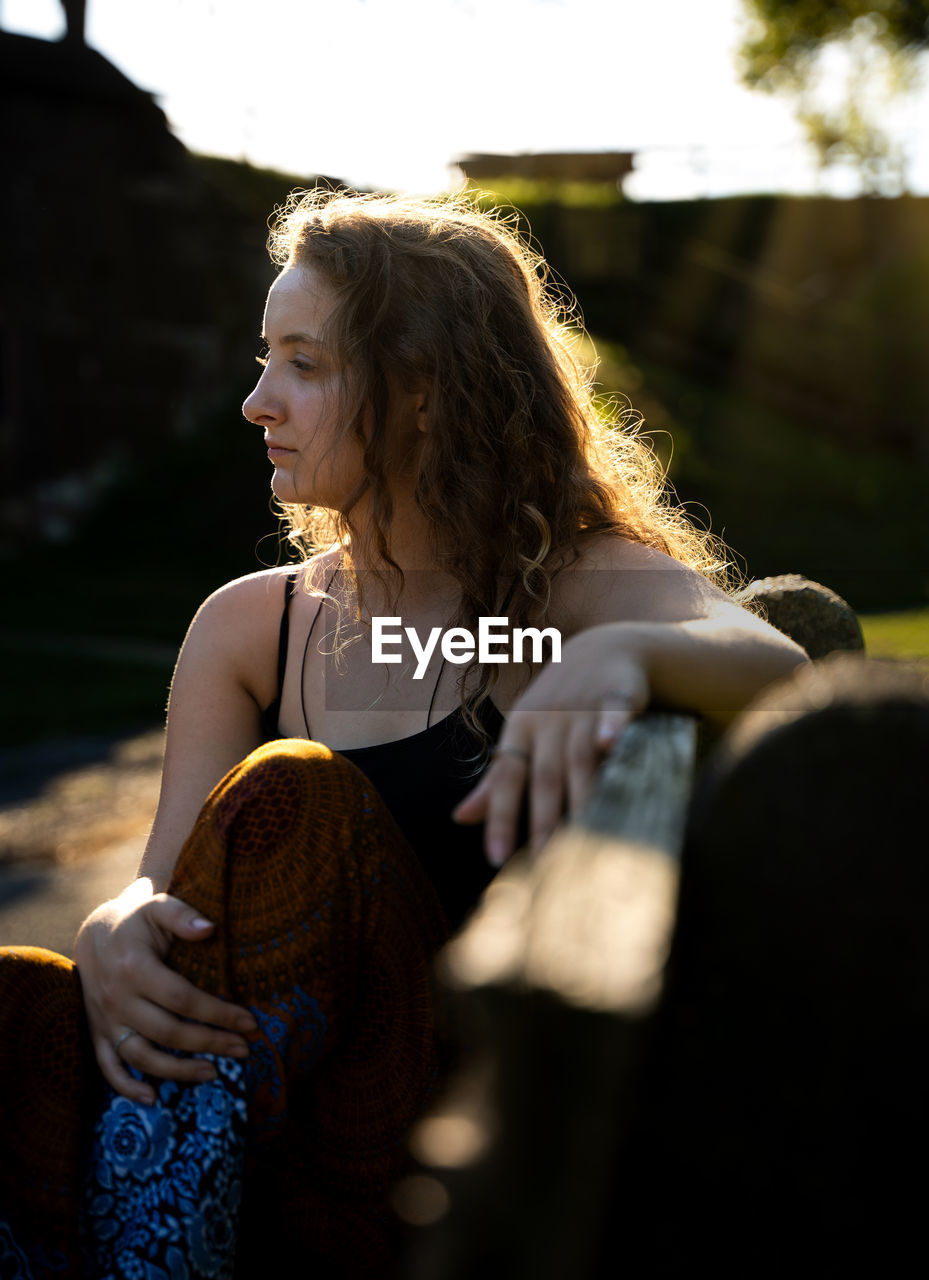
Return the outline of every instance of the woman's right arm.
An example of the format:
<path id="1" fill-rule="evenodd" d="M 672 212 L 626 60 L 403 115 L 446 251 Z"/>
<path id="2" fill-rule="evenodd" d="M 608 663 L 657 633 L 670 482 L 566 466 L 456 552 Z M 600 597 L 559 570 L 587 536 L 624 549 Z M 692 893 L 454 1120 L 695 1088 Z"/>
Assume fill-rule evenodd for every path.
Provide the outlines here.
<path id="1" fill-rule="evenodd" d="M 191 907 L 165 893 L 179 853 L 210 790 L 260 742 L 260 708 L 269 704 L 276 694 L 277 636 L 283 601 L 283 575 L 278 571 L 236 580 L 210 597 L 196 614 L 184 642 L 172 682 L 161 793 L 154 825 L 140 867 L 140 877 L 116 898 L 99 906 L 82 925 L 74 945 L 95 1053 L 103 1075 L 118 1092 L 142 1102 L 154 1101 L 152 1086 L 129 1075 L 125 1063 L 155 1077 L 192 1081 L 213 1078 L 213 1066 L 201 1059 L 176 1056 L 157 1047 L 243 1057 L 248 1051 L 243 1034 L 255 1027 L 249 1011 L 202 992 L 165 966 L 162 960 L 175 936 L 192 941 L 209 937 L 213 926 Z M 140 1033 L 124 1040 L 117 1054 L 115 1042 L 129 1029 Z"/>

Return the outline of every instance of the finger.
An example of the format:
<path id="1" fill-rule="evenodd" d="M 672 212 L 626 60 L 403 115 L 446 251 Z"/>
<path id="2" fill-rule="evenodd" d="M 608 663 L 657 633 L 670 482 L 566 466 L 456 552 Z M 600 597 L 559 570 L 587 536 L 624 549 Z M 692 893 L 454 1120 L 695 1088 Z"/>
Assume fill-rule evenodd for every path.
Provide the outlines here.
<path id="1" fill-rule="evenodd" d="M 151 1085 L 144 1081 L 139 1081 L 131 1075 L 111 1044 L 103 1036 L 96 1036 L 94 1040 L 95 1053 L 101 1072 L 106 1080 L 116 1092 L 129 1099 L 145 1105 L 152 1105 L 155 1100 L 155 1093 Z"/>
<path id="2" fill-rule="evenodd" d="M 533 851 L 538 852 L 546 842 L 560 822 L 564 809 L 565 765 L 564 760 L 564 738 L 560 728 L 550 728 L 537 738 L 533 752 L 530 791 L 530 841 Z"/>
<path id="3" fill-rule="evenodd" d="M 244 1007 L 232 1004 L 201 990 L 150 955 L 138 961 L 135 968 L 136 981 L 132 985 L 140 997 L 150 1004 L 193 1022 L 205 1024 L 209 1027 L 245 1034 L 255 1030 L 257 1025 L 254 1016 Z M 119 1016 L 126 1025 L 137 1026 L 138 1013 L 132 1008 L 124 1015 L 122 1010 Z M 140 1030 L 146 1031 L 147 1027 L 139 1026 Z"/>
<path id="4" fill-rule="evenodd" d="M 486 817 L 490 790 L 489 773 L 485 773 L 479 782 L 453 810 L 451 814 L 452 820 L 458 823 L 473 824 L 483 821 Z"/>
<path id="5" fill-rule="evenodd" d="M 501 866 L 514 851 L 519 817 L 525 788 L 529 774 L 529 760 L 510 753 L 497 755 L 488 774 L 487 816 L 485 830 L 485 849 L 491 866 Z"/>
<path id="6" fill-rule="evenodd" d="M 213 923 L 193 907 L 179 899 L 166 894 L 158 894 L 153 896 L 145 908 L 150 921 L 163 930 L 187 940 L 196 940 L 209 937 L 214 927 Z"/>
<path id="7" fill-rule="evenodd" d="M 621 734 L 634 717 L 637 709 L 635 698 L 630 694 L 616 692 L 607 694 L 603 698 L 598 718 L 594 739 L 596 747 L 601 751 L 610 751 Z"/>
<path id="8" fill-rule="evenodd" d="M 568 812 L 573 816 L 578 814 L 588 802 L 592 789 L 600 754 L 595 745 L 595 731 L 597 727 L 597 713 L 590 713 L 579 717 L 572 723 L 567 742 L 567 770 Z"/>
<path id="9" fill-rule="evenodd" d="M 241 1036 L 200 1023 L 185 1020 L 174 1016 L 161 1007 L 141 999 L 133 1002 L 127 1009 L 126 1021 L 147 1040 L 168 1049 L 174 1049 L 187 1053 L 207 1053 L 224 1057 L 243 1058 L 248 1057 L 248 1042 Z"/>
<path id="10" fill-rule="evenodd" d="M 124 1066 L 129 1065 L 148 1076 L 188 1083 L 207 1082 L 215 1079 L 217 1074 L 215 1067 L 209 1060 L 196 1057 L 180 1057 L 168 1052 L 153 1044 L 141 1034 L 126 1040 L 121 1046 L 117 1056 L 121 1058 Z"/>

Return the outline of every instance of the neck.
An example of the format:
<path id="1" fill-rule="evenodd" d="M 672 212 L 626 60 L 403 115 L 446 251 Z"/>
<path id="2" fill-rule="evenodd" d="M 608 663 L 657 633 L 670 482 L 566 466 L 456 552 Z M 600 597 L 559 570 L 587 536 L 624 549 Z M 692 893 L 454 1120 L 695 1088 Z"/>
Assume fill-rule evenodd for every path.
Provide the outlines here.
<path id="1" fill-rule="evenodd" d="M 394 508 L 389 531 L 389 553 L 392 560 L 404 573 L 440 571 L 441 567 L 434 553 L 434 538 L 432 526 L 413 500 L 412 493 L 394 498 Z M 383 570 L 391 568 L 378 553 L 368 506 L 359 504 L 352 513 L 352 521 L 358 531 L 349 548 L 355 567 L 359 570 Z"/>
<path id="2" fill-rule="evenodd" d="M 394 569 L 377 553 L 370 521 L 363 519 L 367 512 L 353 511 L 353 522 L 358 532 L 348 546 L 352 562 L 363 583 L 365 614 L 393 614 L 398 611 L 405 616 L 438 613 L 446 620 L 454 614 L 460 598 L 460 588 L 456 580 L 443 568 L 433 552 L 433 531 L 430 523 L 412 500 L 403 503 L 395 501 L 389 533 L 389 552 L 394 563 L 403 573 L 403 589 L 396 595 L 398 585 Z"/>

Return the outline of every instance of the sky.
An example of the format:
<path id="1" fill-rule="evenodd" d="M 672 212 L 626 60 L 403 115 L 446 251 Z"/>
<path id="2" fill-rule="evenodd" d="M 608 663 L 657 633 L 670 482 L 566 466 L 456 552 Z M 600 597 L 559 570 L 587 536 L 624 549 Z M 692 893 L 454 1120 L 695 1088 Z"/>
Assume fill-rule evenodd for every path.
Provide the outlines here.
<path id="1" fill-rule="evenodd" d="M 788 103 L 740 86 L 735 58 L 744 23 L 742 0 L 259 0 L 88 0 L 87 41 L 160 102 L 176 135 L 193 150 L 239 158 L 301 176 L 322 173 L 354 184 L 427 193 L 461 185 L 454 157 L 474 151 L 634 151 L 638 159 L 624 191 L 637 199 L 693 198 L 746 191 L 857 194 L 857 178 L 848 170 L 819 174 Z M 929 194 L 929 105 L 929 90 L 882 117 L 908 150 L 911 189 Z M 0 0 L 0 25 L 6 30 L 55 39 L 65 25 L 59 0 Z"/>

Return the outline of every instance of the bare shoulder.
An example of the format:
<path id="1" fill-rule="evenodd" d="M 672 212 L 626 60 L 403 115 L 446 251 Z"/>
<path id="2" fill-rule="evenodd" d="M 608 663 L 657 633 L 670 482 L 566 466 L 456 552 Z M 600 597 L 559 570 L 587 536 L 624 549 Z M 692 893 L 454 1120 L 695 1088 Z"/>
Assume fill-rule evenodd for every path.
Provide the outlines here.
<path id="1" fill-rule="evenodd" d="M 253 573 L 230 581 L 211 593 L 198 609 L 190 625 L 182 650 L 179 668 L 223 670 L 227 678 L 241 685 L 262 705 L 273 698 L 279 628 L 285 601 L 285 582 L 289 574 L 304 572 L 302 566 L 286 566 Z"/>
<path id="2" fill-rule="evenodd" d="M 270 702 L 276 694 L 277 653 L 281 622 L 286 602 L 285 586 L 288 578 L 296 578 L 301 590 L 306 586 L 311 590 L 323 587 L 340 554 L 334 551 L 322 553 L 303 563 L 282 566 L 249 574 L 231 581 L 214 591 L 199 608 L 191 624 L 184 646 L 184 653 L 189 659 L 206 658 L 212 663 L 222 663 L 229 674 L 245 687 L 261 706 Z"/>
<path id="3" fill-rule="evenodd" d="M 250 636 L 260 635 L 274 614 L 283 605 L 285 580 L 288 573 L 288 568 L 277 568 L 250 574 L 231 581 L 218 588 L 202 603 L 193 620 L 190 632 L 210 633 L 215 639 L 242 640 Z"/>
<path id="4" fill-rule="evenodd" d="M 261 637 L 273 621 L 275 637 L 285 599 L 285 582 L 294 576 L 299 583 L 306 581 L 313 587 L 321 584 L 325 576 L 326 567 L 334 562 L 333 554 L 327 552 L 301 564 L 292 564 L 255 572 L 233 580 L 216 589 L 201 605 L 194 619 L 194 625 L 206 629 L 224 632 L 230 625 L 234 627 L 234 634 L 241 639 Z"/>
<path id="5" fill-rule="evenodd" d="M 595 535 L 581 545 L 579 557 L 554 578 L 552 598 L 553 613 L 561 619 L 562 629 L 569 633 L 602 623 L 623 621 L 678 622 L 707 616 L 731 602 L 723 592 L 699 572 L 658 550 L 616 535 Z"/>

